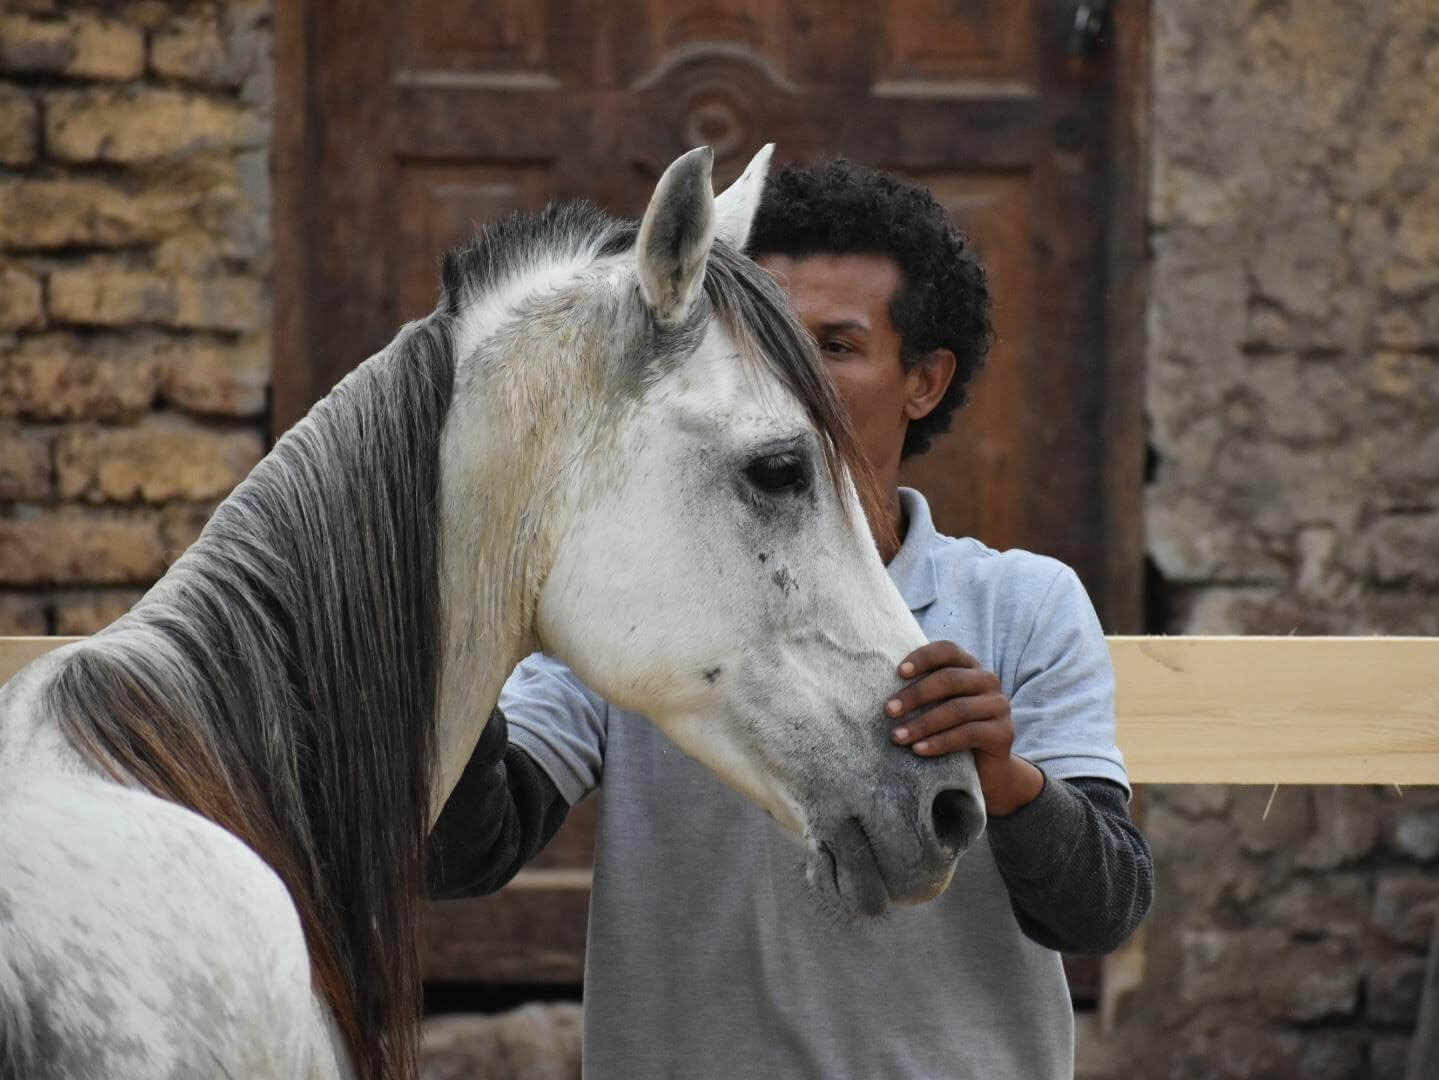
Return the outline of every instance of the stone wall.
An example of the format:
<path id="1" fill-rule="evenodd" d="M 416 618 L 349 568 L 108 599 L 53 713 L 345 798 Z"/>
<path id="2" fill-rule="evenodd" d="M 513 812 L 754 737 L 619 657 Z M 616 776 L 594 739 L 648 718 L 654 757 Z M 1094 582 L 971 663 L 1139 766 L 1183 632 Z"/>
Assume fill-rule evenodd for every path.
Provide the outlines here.
<path id="1" fill-rule="evenodd" d="M 1439 633 L 1439 120 L 1439 8 L 1430 2 L 1168 0 L 1154 5 L 1152 252 L 1147 393 L 1153 472 L 1147 492 L 1147 538 L 1161 630 L 1174 633 Z M 1269 789 L 1172 788 L 1145 791 L 1146 827 L 1158 860 L 1159 894 L 1146 936 L 1146 980 L 1128 1000 L 1110 1053 L 1129 1077 L 1401 1078 L 1429 934 L 1439 908 L 1439 794 L 1420 790 L 1281 789 L 1265 817 Z"/>
<path id="2" fill-rule="evenodd" d="M 82 4 L 51 0 L 10 0 L 0 13 L 0 633 L 87 633 L 119 615 L 195 536 L 210 510 L 262 455 L 269 376 L 269 140 L 272 76 L 270 0 Z"/>

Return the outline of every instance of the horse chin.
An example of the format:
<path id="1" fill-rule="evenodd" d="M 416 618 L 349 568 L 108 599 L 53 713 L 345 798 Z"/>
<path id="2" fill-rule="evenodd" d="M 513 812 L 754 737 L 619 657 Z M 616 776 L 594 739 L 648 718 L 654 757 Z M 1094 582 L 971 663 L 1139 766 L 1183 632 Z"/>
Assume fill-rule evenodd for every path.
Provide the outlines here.
<path id="1" fill-rule="evenodd" d="M 859 822 L 850 818 L 826 838 L 811 837 L 807 845 L 806 878 L 812 890 L 826 907 L 852 917 L 877 917 L 887 910 L 891 901 L 891 894 L 876 854 Z"/>

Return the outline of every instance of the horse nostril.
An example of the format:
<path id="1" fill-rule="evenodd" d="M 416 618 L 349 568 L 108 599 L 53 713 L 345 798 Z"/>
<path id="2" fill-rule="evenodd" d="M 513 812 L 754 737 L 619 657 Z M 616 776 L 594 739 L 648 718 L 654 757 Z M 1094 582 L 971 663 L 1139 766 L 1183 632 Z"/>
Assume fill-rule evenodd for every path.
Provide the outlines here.
<path id="1" fill-rule="evenodd" d="M 971 793 L 961 788 L 945 788 L 935 796 L 932 806 L 932 818 L 934 834 L 940 845 L 957 855 L 967 850 L 979 836 L 985 826 L 986 816 L 983 807 Z"/>

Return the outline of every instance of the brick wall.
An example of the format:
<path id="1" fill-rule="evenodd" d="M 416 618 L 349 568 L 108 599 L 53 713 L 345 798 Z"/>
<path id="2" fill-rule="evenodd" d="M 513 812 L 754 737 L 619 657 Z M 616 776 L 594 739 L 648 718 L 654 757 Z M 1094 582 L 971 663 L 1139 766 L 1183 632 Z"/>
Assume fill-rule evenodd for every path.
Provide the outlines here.
<path id="1" fill-rule="evenodd" d="M 0 15 L 0 634 L 90 632 L 125 610 L 197 533 L 213 506 L 262 455 L 269 370 L 269 139 L 272 80 L 270 2 L 73 4 L 54 0 L 10 0 Z"/>
<path id="2" fill-rule="evenodd" d="M 1439 8 L 1430 2 L 1168 0 L 1154 5 L 1152 253 L 1147 399 L 1154 473 L 1147 491 L 1147 537 L 1161 630 L 1176 633 L 1439 633 L 1439 169 Z M 1158 895 L 1147 933 L 1146 979 L 1127 1006 L 1110 1052 L 1114 1077 L 1294 1080 L 1400 1078 L 1415 1019 L 1427 941 L 1439 909 L 1439 791 L 1356 788 L 1281 789 L 1267 808 L 1269 789 L 1173 788 L 1146 790 L 1146 829 L 1157 855 Z"/>

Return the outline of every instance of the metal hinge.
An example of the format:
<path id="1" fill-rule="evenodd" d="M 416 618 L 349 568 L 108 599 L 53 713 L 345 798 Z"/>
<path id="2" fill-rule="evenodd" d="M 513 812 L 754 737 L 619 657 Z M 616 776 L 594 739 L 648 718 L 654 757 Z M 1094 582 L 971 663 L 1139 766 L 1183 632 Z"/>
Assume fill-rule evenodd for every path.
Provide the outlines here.
<path id="1" fill-rule="evenodd" d="M 1108 0 L 1087 0 L 1076 5 L 1067 43 L 1067 50 L 1073 57 L 1092 57 L 1098 52 L 1107 30 L 1110 7 Z"/>

